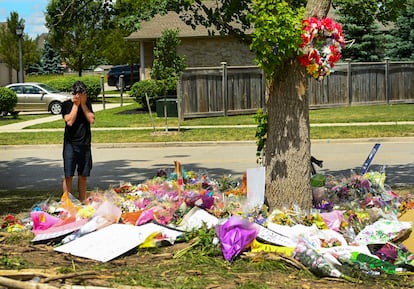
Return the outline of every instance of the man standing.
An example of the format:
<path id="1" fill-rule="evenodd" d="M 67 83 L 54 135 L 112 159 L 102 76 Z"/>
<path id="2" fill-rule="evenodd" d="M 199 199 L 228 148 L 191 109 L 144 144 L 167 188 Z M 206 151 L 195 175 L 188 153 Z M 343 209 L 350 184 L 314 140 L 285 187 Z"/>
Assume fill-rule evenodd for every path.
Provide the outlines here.
<path id="1" fill-rule="evenodd" d="M 82 203 L 86 198 L 87 178 L 90 174 L 92 167 L 91 140 L 91 129 L 90 125 L 95 122 L 95 117 L 91 103 L 86 94 L 86 86 L 82 81 L 77 81 L 73 84 L 72 99 L 64 102 L 62 108 L 62 115 L 65 122 L 64 142 L 63 151 L 64 169 L 63 192 L 72 192 L 72 183 L 76 168 L 78 175 L 78 187 L 79 199 Z"/>

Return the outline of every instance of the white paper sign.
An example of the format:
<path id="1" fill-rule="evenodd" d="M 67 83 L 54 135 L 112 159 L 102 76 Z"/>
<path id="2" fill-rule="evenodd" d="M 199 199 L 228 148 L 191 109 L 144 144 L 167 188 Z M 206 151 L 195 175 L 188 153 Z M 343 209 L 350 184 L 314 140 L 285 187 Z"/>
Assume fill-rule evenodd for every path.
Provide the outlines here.
<path id="1" fill-rule="evenodd" d="M 169 239 L 174 239 L 183 233 L 154 223 L 149 223 L 140 226 L 136 226 L 125 224 L 113 224 L 94 232 L 90 233 L 54 249 L 56 251 L 64 253 L 68 253 L 77 256 L 92 259 L 103 262 L 109 261 L 127 252 L 143 243 L 149 235 L 155 232 L 159 232 L 169 237 Z"/>
<path id="2" fill-rule="evenodd" d="M 193 207 L 184 217 L 177 229 L 184 231 L 188 231 L 188 232 L 193 230 L 200 229 L 205 223 L 207 228 L 211 228 L 217 225 L 219 222 L 218 218 L 212 215 L 206 211 L 197 207 Z"/>
<path id="3" fill-rule="evenodd" d="M 264 204 L 265 184 L 265 167 L 260 167 L 247 169 L 246 173 L 247 175 L 247 201 L 250 208 L 260 207 Z"/>
<path id="4" fill-rule="evenodd" d="M 271 243 L 277 245 L 288 247 L 296 247 L 296 243 L 291 240 L 286 236 L 275 231 L 273 231 L 269 229 L 258 224 L 256 224 L 256 225 L 259 230 L 259 234 L 258 232 L 257 238 L 261 239 L 269 243 Z"/>

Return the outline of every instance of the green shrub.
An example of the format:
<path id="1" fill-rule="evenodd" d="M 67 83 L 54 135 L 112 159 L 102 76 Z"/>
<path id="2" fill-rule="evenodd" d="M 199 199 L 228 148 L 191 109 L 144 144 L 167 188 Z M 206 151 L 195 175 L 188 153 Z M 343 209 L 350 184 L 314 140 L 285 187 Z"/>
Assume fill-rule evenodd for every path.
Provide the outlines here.
<path id="1" fill-rule="evenodd" d="M 0 112 L 12 112 L 17 103 L 17 97 L 16 93 L 12 90 L 8 88 L 4 87 L 0 87 Z"/>
<path id="2" fill-rule="evenodd" d="M 163 87 L 163 91 L 165 90 L 167 95 L 171 96 L 174 95 L 176 96 L 177 94 L 177 85 L 178 77 L 169 77 L 169 78 L 161 80 L 158 81 L 162 82 Z"/>
<path id="3" fill-rule="evenodd" d="M 76 76 L 66 76 L 64 77 L 52 79 L 46 82 L 49 85 L 61 91 L 70 92 L 72 91 L 72 87 L 75 81 L 79 80 L 85 83 L 87 90 L 87 94 L 89 98 L 93 101 L 97 101 L 98 95 L 100 94 L 101 90 L 100 82 L 100 78 L 91 76 L 78 77 Z"/>
<path id="4" fill-rule="evenodd" d="M 147 110 L 148 108 L 147 102 L 146 100 L 146 96 L 148 96 L 150 104 L 152 110 L 155 106 L 156 101 L 160 96 L 162 92 L 162 88 L 159 84 L 159 81 L 158 81 L 150 79 L 148 80 L 142 80 L 133 84 L 130 90 L 129 95 L 134 98 L 137 103 L 141 104 L 143 108 Z"/>
<path id="5" fill-rule="evenodd" d="M 155 105 L 157 100 L 161 98 L 166 94 L 170 97 L 173 95 L 176 96 L 176 92 L 177 80 L 176 78 L 170 78 L 163 80 L 154 80 L 152 79 L 148 80 L 144 80 L 134 83 L 130 90 L 129 95 L 134 98 L 136 102 L 142 105 L 144 109 L 148 110 L 148 106 L 146 100 L 146 95 L 148 96 L 151 108 L 153 110 L 155 109 Z"/>

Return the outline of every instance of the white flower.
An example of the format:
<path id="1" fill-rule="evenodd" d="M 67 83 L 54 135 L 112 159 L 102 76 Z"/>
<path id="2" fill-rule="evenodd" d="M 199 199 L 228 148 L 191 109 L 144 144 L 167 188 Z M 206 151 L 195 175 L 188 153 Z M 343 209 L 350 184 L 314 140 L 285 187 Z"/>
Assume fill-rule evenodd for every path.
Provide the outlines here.
<path id="1" fill-rule="evenodd" d="M 324 46 L 322 52 L 323 55 L 327 55 L 327 56 L 331 54 L 331 50 L 329 46 Z"/>

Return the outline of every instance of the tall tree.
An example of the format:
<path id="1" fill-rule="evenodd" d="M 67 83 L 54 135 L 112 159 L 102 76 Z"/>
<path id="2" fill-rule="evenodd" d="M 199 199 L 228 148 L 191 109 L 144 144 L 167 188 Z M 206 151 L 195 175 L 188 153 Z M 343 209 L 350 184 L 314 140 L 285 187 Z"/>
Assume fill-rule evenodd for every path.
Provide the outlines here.
<path id="1" fill-rule="evenodd" d="M 168 11 L 173 10 L 176 6 L 176 0 L 117 0 L 115 4 L 115 8 L 116 20 L 117 25 L 120 29 L 131 32 L 138 30 L 142 21 L 145 21 L 150 19 L 157 14 L 162 15 Z"/>
<path id="2" fill-rule="evenodd" d="M 9 16 L 6 21 L 6 25 L 0 26 L 0 58 L 10 67 L 9 74 L 9 79 L 12 79 L 11 74 L 13 69 L 19 71 L 20 67 L 19 56 L 19 38 L 16 34 L 16 27 L 25 23 L 24 19 L 20 18 L 17 12 L 11 12 Z M 22 37 L 22 45 L 23 63 L 24 69 L 29 66 L 33 63 L 37 62 L 39 58 L 39 51 L 36 46 L 36 42 L 29 37 L 25 32 Z"/>
<path id="3" fill-rule="evenodd" d="M 113 28 L 107 31 L 103 44 L 100 50 L 101 51 L 101 55 L 108 63 L 116 65 L 117 64 L 125 64 L 127 63 L 131 65 L 134 64 L 139 63 L 140 50 L 139 49 L 139 43 L 127 41 L 126 42 L 125 38 L 128 34 L 118 28 Z"/>
<path id="4" fill-rule="evenodd" d="M 46 9 L 46 25 L 49 29 L 49 36 L 48 40 L 53 47 L 58 50 L 66 63 L 70 68 L 78 72 L 79 76 L 82 76 L 82 71 L 95 64 L 99 56 L 99 52 L 104 36 L 105 30 L 110 24 L 110 19 L 113 12 L 113 4 L 111 0 L 51 0 Z"/>
<path id="5" fill-rule="evenodd" d="M 271 208 L 297 205 L 305 209 L 312 207 L 312 197 L 310 185 L 310 148 L 308 100 L 306 96 L 307 76 L 305 69 L 301 66 L 297 60 L 301 31 L 301 21 L 311 16 L 322 18 L 326 17 L 330 7 L 331 0 L 288 1 L 278 0 L 225 0 L 219 1 L 219 5 L 207 6 L 201 0 L 196 0 L 190 7 L 188 3 L 180 4 L 197 17 L 186 17 L 187 22 L 193 21 L 193 25 L 203 25 L 220 29 L 223 34 L 241 35 L 243 40 L 252 42 L 252 47 L 256 53 L 258 63 L 264 68 L 268 81 L 268 100 L 267 104 L 268 116 L 268 130 L 265 151 L 266 183 L 266 196 Z M 251 39 L 241 27 L 256 27 Z M 242 13 L 238 13 L 238 7 L 244 9 Z"/>
<path id="6" fill-rule="evenodd" d="M 286 52 L 280 51 L 287 56 L 278 67 L 274 67 L 275 70 L 282 70 L 282 72 L 272 74 L 269 85 L 269 96 L 267 105 L 268 111 L 268 133 L 265 151 L 266 181 L 266 195 L 271 207 L 279 207 L 296 205 L 308 210 L 312 205 L 312 197 L 310 185 L 310 136 L 309 111 L 308 100 L 306 96 L 307 80 L 307 75 L 304 68 L 297 62 L 296 55 L 288 53 L 296 49 L 287 49 Z M 330 0 L 308 0 L 303 18 L 315 17 L 320 19 L 326 17 L 330 7 Z M 290 21 L 290 30 L 293 35 L 295 30 L 301 32 L 301 27 L 298 27 L 297 18 L 293 17 Z M 282 6 L 287 2 L 281 1 Z M 293 9 L 300 9 L 296 5 Z"/>
<path id="7" fill-rule="evenodd" d="M 271 208 L 297 205 L 305 209 L 312 207 L 312 197 L 310 185 L 310 148 L 308 100 L 306 94 L 308 76 L 305 69 L 297 60 L 301 31 L 300 20 L 315 17 L 319 19 L 326 17 L 331 5 L 331 0 L 221 0 L 205 2 L 200 0 L 177 0 L 170 2 L 175 2 L 178 12 L 184 9 L 189 13 L 182 18 L 190 25 L 203 25 L 210 29 L 211 33 L 218 29 L 222 35 L 238 35 L 245 41 L 251 41 L 259 63 L 263 64 L 268 80 L 268 131 L 265 152 L 266 180 L 266 196 Z M 392 18 L 399 5 L 406 0 L 388 0 L 379 2 L 382 6 L 377 9 L 375 17 L 385 19 Z M 255 28 L 253 39 L 246 35 L 246 28 Z M 251 16 L 252 23 L 248 23 Z"/>

